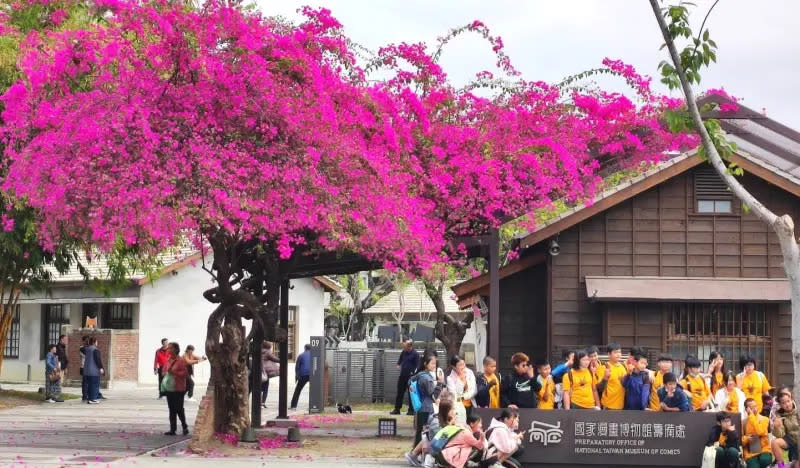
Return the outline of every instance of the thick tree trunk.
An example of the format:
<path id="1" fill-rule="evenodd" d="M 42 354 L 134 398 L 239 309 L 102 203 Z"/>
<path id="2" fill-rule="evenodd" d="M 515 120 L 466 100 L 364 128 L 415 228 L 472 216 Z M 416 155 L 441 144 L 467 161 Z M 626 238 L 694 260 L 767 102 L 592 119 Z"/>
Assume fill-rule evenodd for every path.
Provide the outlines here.
<path id="1" fill-rule="evenodd" d="M 471 313 L 465 320 L 461 321 L 457 320 L 447 313 L 445 307 L 443 299 L 444 289 L 444 279 L 441 279 L 435 283 L 424 281 L 426 292 L 433 303 L 436 310 L 436 315 L 435 336 L 444 346 L 446 350 L 448 360 L 452 357 L 460 354 L 463 340 L 467 330 L 470 326 L 472 321 Z"/>
<path id="2" fill-rule="evenodd" d="M 353 310 L 351 318 L 351 323 L 349 332 L 348 341 L 363 341 L 366 337 L 366 322 L 363 311 L 360 306 L 356 305 Z"/>
<path id="3" fill-rule="evenodd" d="M 209 320 L 206 348 L 211 366 L 211 381 L 214 385 L 215 398 L 214 415 L 215 432 L 239 434 L 249 426 L 248 387 L 248 372 L 247 361 L 248 347 L 240 315 L 234 306 L 221 305 Z"/>
<path id="4" fill-rule="evenodd" d="M 221 232 L 216 232 L 207 236 L 214 255 L 213 268 L 208 271 L 215 277 L 217 287 L 204 292 L 204 298 L 219 305 L 208 319 L 206 349 L 212 369 L 211 377 L 215 390 L 214 427 L 217 432 L 240 435 L 250 422 L 248 399 L 248 368 L 247 363 L 250 337 L 246 337 L 242 319 L 253 320 L 252 328 L 264 330 L 264 340 L 281 342 L 287 338 L 286 333 L 277 328 L 278 301 L 280 282 L 277 251 L 261 248 L 254 248 Z"/>
<path id="5" fill-rule="evenodd" d="M 361 300 L 361 292 L 359 288 L 358 275 L 347 275 L 347 290 L 353 302 L 353 310 L 351 316 L 351 323 L 349 332 L 347 337 L 348 341 L 363 341 L 366 337 L 366 329 L 367 321 L 363 312 L 367 309 L 371 307 L 379 300 L 394 290 L 394 286 L 391 278 L 383 278 L 370 289 L 366 297 Z"/>
<path id="6" fill-rule="evenodd" d="M 665 19 L 662 15 L 658 0 L 650 0 L 650 4 L 656 18 L 682 86 L 688 109 L 695 127 L 699 134 L 704 148 L 711 164 L 739 200 L 749 207 L 754 214 L 773 229 L 778 237 L 782 252 L 784 269 L 791 286 L 792 328 L 791 332 L 794 379 L 794 389 L 800 388 L 800 247 L 796 238 L 794 222 L 789 215 L 778 216 L 766 207 L 750 193 L 745 188 L 727 169 L 703 123 L 694 94 L 680 60 L 680 56 L 670 33 Z M 795 401 L 800 405 L 800 392 L 794 391 Z"/>

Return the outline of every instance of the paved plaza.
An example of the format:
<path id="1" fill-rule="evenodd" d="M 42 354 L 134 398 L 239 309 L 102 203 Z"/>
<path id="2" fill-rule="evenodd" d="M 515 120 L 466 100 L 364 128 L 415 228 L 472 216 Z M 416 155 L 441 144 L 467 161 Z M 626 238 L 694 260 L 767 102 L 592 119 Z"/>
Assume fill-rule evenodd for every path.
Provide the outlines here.
<path id="1" fill-rule="evenodd" d="M 169 429 L 166 399 L 156 399 L 156 387 L 125 390 L 102 390 L 107 399 L 96 405 L 87 405 L 78 400 L 69 400 L 63 403 L 49 404 L 44 403 L 18 407 L 0 411 L 0 467 L 105 466 L 162 466 L 166 464 L 184 466 L 200 464 L 205 466 L 206 460 L 199 457 L 181 458 L 151 456 L 151 452 L 161 452 L 163 448 L 175 444 L 176 450 L 184 447 L 190 437 L 162 435 Z M 264 410 L 264 417 L 272 417 L 277 410 L 278 391 L 270 392 L 268 403 L 270 410 Z M 188 424 L 193 426 L 199 403 L 186 402 L 185 407 Z M 3 385 L 4 389 L 36 391 L 39 385 Z M 80 393 L 80 388 L 64 388 L 65 393 Z M 205 387 L 198 387 L 195 395 L 199 398 L 205 393 Z M 307 401 L 307 388 L 300 402 Z M 290 380 L 290 393 L 294 382 Z"/>

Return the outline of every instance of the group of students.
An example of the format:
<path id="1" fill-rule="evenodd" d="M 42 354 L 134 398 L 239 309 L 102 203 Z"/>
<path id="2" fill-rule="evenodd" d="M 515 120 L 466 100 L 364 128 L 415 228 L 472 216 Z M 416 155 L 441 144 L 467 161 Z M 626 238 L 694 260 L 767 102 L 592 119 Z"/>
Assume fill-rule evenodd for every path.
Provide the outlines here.
<path id="1" fill-rule="evenodd" d="M 450 359 L 450 373 L 445 377 L 444 372 L 437 365 L 436 352 L 426 352 L 422 359 L 421 370 L 409 379 L 421 404 L 416 412 L 416 431 L 413 450 L 404 455 L 410 465 L 430 468 L 436 466 L 448 466 L 462 468 L 469 463 L 478 467 L 503 466 L 517 468 L 521 466 L 517 459 L 522 451 L 522 435 L 516 432 L 519 427 L 519 418 L 516 408 L 506 408 L 498 418 L 492 420 L 488 429 L 484 433 L 482 419 L 472 412 L 477 386 L 474 374 L 467 368 L 463 359 L 457 356 Z"/>
<path id="2" fill-rule="evenodd" d="M 791 391 L 787 388 L 782 388 L 778 392 L 773 404 L 763 411 L 769 415 L 760 414 L 756 400 L 749 398 L 744 399 L 744 411 L 741 415 L 742 419 L 743 436 L 738 433 L 733 419 L 735 415 L 726 411 L 717 412 L 717 424 L 713 427 L 706 443 L 706 452 L 703 466 L 714 466 L 718 468 L 739 468 L 743 459 L 748 468 L 766 468 L 774 464 L 778 468 L 787 468 L 785 453 L 793 466 L 798 468 L 798 443 L 800 439 L 800 421 Z"/>
<path id="3" fill-rule="evenodd" d="M 655 370 L 649 369 L 647 357 L 643 349 L 631 348 L 629 357 L 623 359 L 621 345 L 608 344 L 608 360 L 601 362 L 598 347 L 563 352 L 563 361 L 554 367 L 545 361 L 532 362 L 525 353 L 516 353 L 511 357 L 512 372 L 504 376 L 498 374 L 496 360 L 487 356 L 483 362 L 483 372 L 476 376 L 458 356 L 451 358 L 448 375 L 437 367 L 436 353 L 425 351 L 419 371 L 407 380 L 421 402 L 416 421 L 416 434 L 413 451 L 406 454 L 407 462 L 419 467 L 427 460 L 431 467 L 437 460 L 441 465 L 461 468 L 469 459 L 483 467 L 487 461 L 508 466 L 518 466 L 514 456 L 517 450 L 503 451 L 499 461 L 488 458 L 480 433 L 471 423 L 477 423 L 471 412 L 474 407 L 515 410 L 525 408 L 576 410 L 639 410 L 672 412 L 689 411 L 718 411 L 722 414 L 740 413 L 747 438 L 754 442 L 741 452 L 750 467 L 765 467 L 767 458 L 781 460 L 783 450 L 788 450 L 791 458 L 796 460 L 800 423 L 776 424 L 786 432 L 776 432 L 778 446 L 762 438 L 763 427 L 762 413 L 776 415 L 785 410 L 778 401 L 773 404 L 769 392 L 772 388 L 765 375 L 756 369 L 756 359 L 747 355 L 740 359 L 741 373 L 728 372 L 722 354 L 714 351 L 709 357 L 709 368 L 704 373 L 700 362 L 695 356 L 687 356 L 684 362 L 684 372 L 680 379 L 672 370 L 674 358 L 666 354 L 659 355 Z M 441 435 L 430 429 L 451 424 L 464 429 L 464 434 L 447 443 L 446 448 L 461 447 L 458 451 L 435 451 L 440 460 L 430 454 L 434 439 Z M 724 448 L 735 443 L 727 437 L 716 466 L 727 466 Z M 506 411 L 493 425 L 501 424 L 516 413 Z M 781 417 L 796 421 L 796 412 Z M 447 412 L 442 414 L 441 401 L 447 401 Z M 484 452 L 479 461 L 471 459 L 479 451 Z M 446 455 L 453 452 L 461 455 L 450 460 Z M 793 408 L 790 394 L 787 403 Z M 762 446 L 756 449 L 756 438 Z M 472 428 L 474 436 L 468 437 Z"/>

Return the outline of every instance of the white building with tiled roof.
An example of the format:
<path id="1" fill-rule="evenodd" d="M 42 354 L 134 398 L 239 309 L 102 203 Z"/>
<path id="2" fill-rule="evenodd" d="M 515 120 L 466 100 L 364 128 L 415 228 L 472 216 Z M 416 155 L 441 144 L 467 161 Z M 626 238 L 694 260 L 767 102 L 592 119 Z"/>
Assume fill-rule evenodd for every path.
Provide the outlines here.
<path id="1" fill-rule="evenodd" d="M 154 356 L 162 338 L 178 342 L 183 350 L 189 344 L 195 345 L 197 355 L 203 355 L 208 316 L 216 306 L 204 300 L 202 293 L 213 286 L 212 278 L 202 267 L 202 258 L 198 252 L 184 249 L 163 254 L 160 259 L 162 268 L 158 276 L 152 282 L 142 273 L 130 275 L 130 285 L 107 296 L 87 286 L 77 267 L 62 275 L 56 275 L 49 291 L 39 291 L 21 296 L 20 303 L 4 352 L 4 360 L 0 377 L 1 381 L 44 381 L 46 347 L 57 342 L 59 335 L 66 332 L 70 337 L 68 381 L 78 379 L 80 336 L 97 334 L 107 371 L 107 383 L 112 386 L 157 385 L 157 376 L 153 373 Z M 289 329 L 290 360 L 300 352 L 311 336 L 324 334 L 325 293 L 338 290 L 338 285 L 327 277 L 295 279 L 291 281 Z M 89 262 L 83 262 L 91 278 L 102 279 L 107 277 L 108 265 L 101 256 Z M 195 382 L 201 385 L 208 381 L 210 370 L 208 362 L 195 366 Z M 96 331 L 86 329 L 87 320 L 97 319 Z"/>

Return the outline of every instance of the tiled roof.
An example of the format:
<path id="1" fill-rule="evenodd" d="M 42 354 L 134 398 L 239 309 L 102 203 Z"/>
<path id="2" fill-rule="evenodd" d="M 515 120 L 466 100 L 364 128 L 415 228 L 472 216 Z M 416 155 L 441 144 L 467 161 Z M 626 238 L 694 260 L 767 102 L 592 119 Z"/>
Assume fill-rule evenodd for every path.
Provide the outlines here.
<path id="1" fill-rule="evenodd" d="M 407 286 L 403 291 L 404 313 L 409 314 L 435 314 L 437 310 L 422 286 L 418 281 Z M 393 292 L 382 298 L 372 307 L 364 311 L 365 314 L 388 314 L 397 313 L 400 309 L 400 296 L 397 291 Z M 455 314 L 460 312 L 459 306 L 453 298 L 453 294 L 448 283 L 445 287 L 443 293 L 443 298 L 446 313 Z"/>
<path id="2" fill-rule="evenodd" d="M 107 259 L 104 255 L 93 256 L 90 261 L 85 254 L 80 253 L 80 261 L 89 273 L 91 279 L 97 279 L 102 280 L 107 278 L 109 269 Z M 193 248 L 178 248 L 163 253 L 158 256 L 163 268 L 167 268 L 179 262 L 186 260 L 194 255 L 200 252 Z M 74 264 L 65 274 L 58 274 L 54 267 L 49 267 L 53 273 L 53 282 L 57 283 L 78 282 L 84 281 L 84 277 Z M 144 279 L 146 275 L 143 272 L 139 271 L 129 276 L 129 279 L 135 281 Z"/>

